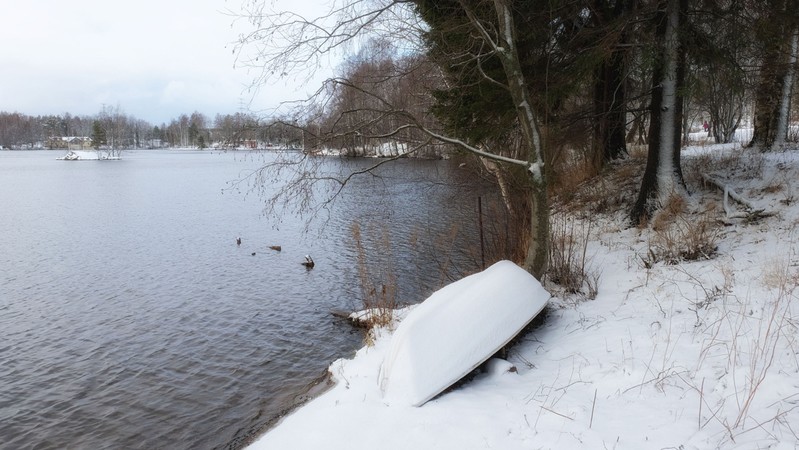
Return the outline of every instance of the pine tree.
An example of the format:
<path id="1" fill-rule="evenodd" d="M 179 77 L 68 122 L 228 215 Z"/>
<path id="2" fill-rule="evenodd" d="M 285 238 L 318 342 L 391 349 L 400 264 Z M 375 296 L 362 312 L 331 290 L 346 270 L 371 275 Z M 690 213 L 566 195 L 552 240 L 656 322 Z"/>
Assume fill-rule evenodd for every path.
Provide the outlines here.
<path id="1" fill-rule="evenodd" d="M 103 145 L 107 145 L 107 137 L 106 132 L 100 121 L 94 120 L 92 128 L 92 136 L 91 136 L 93 148 L 98 149 Z"/>

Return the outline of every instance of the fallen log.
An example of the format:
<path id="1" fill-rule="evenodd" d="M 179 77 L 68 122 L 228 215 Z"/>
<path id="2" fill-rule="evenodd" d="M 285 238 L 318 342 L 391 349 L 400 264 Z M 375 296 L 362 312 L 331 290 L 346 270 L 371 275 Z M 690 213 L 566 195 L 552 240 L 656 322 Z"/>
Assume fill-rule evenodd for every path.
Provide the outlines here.
<path id="1" fill-rule="evenodd" d="M 738 193 L 728 185 L 705 173 L 702 173 L 702 179 L 705 184 L 713 185 L 724 193 L 723 202 L 723 208 L 728 219 L 744 219 L 748 221 L 752 221 L 758 219 L 775 215 L 773 212 L 765 212 L 765 209 L 755 207 L 753 203 Z M 745 207 L 747 211 L 740 213 L 733 213 L 730 208 L 728 199 L 730 198 Z"/>

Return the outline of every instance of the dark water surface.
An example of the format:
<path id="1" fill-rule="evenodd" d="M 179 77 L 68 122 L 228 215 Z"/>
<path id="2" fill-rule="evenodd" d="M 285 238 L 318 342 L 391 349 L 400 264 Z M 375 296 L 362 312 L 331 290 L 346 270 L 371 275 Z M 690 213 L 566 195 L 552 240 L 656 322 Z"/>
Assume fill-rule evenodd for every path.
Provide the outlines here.
<path id="1" fill-rule="evenodd" d="M 450 184 L 463 175 L 448 161 L 401 161 L 382 171 L 382 177 L 357 178 L 304 234 L 305 220 L 286 215 L 279 224 L 263 214 L 264 197 L 247 190 L 225 190 L 228 181 L 240 179 L 273 157 L 269 154 L 174 151 L 125 152 L 121 161 L 56 161 L 62 153 L 45 151 L 1 151 L 0 156 L 0 449 L 41 449 L 164 448 L 177 449 L 236 448 L 284 408 L 336 358 L 349 356 L 361 343 L 361 335 L 330 315 L 330 311 L 358 309 L 361 295 L 350 224 L 355 220 L 362 224 L 367 253 L 389 263 L 397 277 L 402 302 L 418 302 L 458 270 L 474 270 L 462 252 L 475 246 L 475 196 Z M 329 159 L 323 165 L 329 173 L 345 173 L 374 161 Z M 312 254 L 317 266 L 309 271 L 299 264 L 305 254 Z M 447 262 L 450 255 L 461 261 L 455 268 Z M 268 250 L 269 245 L 282 245 L 282 252 Z"/>

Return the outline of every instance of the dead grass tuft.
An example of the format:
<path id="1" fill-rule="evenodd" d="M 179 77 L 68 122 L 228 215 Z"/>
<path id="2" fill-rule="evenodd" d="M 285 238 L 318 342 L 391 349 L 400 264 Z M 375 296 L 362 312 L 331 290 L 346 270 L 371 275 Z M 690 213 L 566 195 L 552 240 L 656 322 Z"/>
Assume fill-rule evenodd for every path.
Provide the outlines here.
<path id="1" fill-rule="evenodd" d="M 782 289 L 791 294 L 799 284 L 799 272 L 793 271 L 789 262 L 781 259 L 774 259 L 763 266 L 761 280 L 764 286 L 771 289 Z"/>
<path id="2" fill-rule="evenodd" d="M 765 163 L 765 156 L 761 152 L 743 148 L 735 148 L 724 152 L 704 153 L 697 156 L 688 157 L 683 160 L 683 169 L 686 181 L 699 185 L 703 183 L 702 174 L 723 173 L 743 180 L 760 178 L 763 174 Z"/>
<path id="3" fill-rule="evenodd" d="M 628 193 L 637 192 L 644 169 L 645 160 L 632 157 L 610 163 L 599 175 L 589 179 L 574 187 L 574 191 L 567 196 L 561 196 L 557 197 L 563 208 L 572 211 L 579 211 L 592 214 L 603 214 L 629 210 L 635 198 Z"/>
<path id="4" fill-rule="evenodd" d="M 556 178 L 552 181 L 551 190 L 553 196 L 559 198 L 565 202 L 571 201 L 581 185 L 595 178 L 598 173 L 597 167 L 593 162 L 586 158 L 562 158 L 559 162 L 558 167 L 552 171 Z"/>
<path id="5" fill-rule="evenodd" d="M 653 235 L 647 257 L 642 258 L 645 266 L 650 267 L 659 261 L 668 264 L 677 264 L 682 261 L 693 261 L 711 259 L 717 254 L 717 245 L 720 235 L 718 223 L 711 218 L 711 214 L 706 212 L 699 214 L 676 214 L 660 220 L 665 214 L 658 215 L 658 227 L 652 226 Z"/>
<path id="6" fill-rule="evenodd" d="M 772 194 L 784 191 L 785 189 L 785 185 L 781 182 L 779 182 L 775 181 L 771 183 L 762 188 L 761 192 L 765 193 Z"/>
<path id="7" fill-rule="evenodd" d="M 662 207 L 657 211 L 652 220 L 652 228 L 655 230 L 663 230 L 667 228 L 687 211 L 687 205 L 684 195 L 672 194 Z"/>
<path id="8" fill-rule="evenodd" d="M 628 145 L 627 149 L 629 154 L 629 158 L 636 160 L 646 161 L 648 154 L 648 145 L 644 144 L 637 145 Z"/>
<path id="9" fill-rule="evenodd" d="M 588 267 L 587 246 L 593 224 L 590 220 L 586 222 L 578 221 L 560 214 L 552 217 L 551 222 L 551 232 L 549 266 L 547 277 L 549 281 L 559 285 L 568 292 L 574 294 L 582 294 L 589 299 L 595 298 L 598 292 L 599 275 Z"/>
<path id="10" fill-rule="evenodd" d="M 352 223 L 352 234 L 357 256 L 357 268 L 361 286 L 363 310 L 367 311 L 367 316 L 364 321 L 366 326 L 371 329 L 376 327 L 387 326 L 392 323 L 394 311 L 397 307 L 397 279 L 389 258 L 379 264 L 371 264 L 367 259 L 360 224 Z M 390 255 L 390 242 L 387 230 L 384 228 L 380 237 L 379 245 L 382 249 L 381 254 Z M 365 344 L 369 345 L 371 334 L 367 333 Z"/>

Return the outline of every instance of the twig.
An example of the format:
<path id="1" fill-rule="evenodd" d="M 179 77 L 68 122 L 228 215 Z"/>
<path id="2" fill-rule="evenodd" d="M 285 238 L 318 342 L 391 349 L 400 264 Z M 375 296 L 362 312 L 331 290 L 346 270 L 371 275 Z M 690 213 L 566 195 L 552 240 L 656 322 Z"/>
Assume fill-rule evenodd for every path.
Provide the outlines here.
<path id="1" fill-rule="evenodd" d="M 705 379 L 703 378 L 699 393 L 700 393 L 699 411 L 698 418 L 698 425 L 700 431 L 701 429 L 701 422 L 702 408 L 702 404 L 704 400 L 703 395 L 704 385 Z"/>
<path id="2" fill-rule="evenodd" d="M 542 405 L 541 404 L 540 408 L 545 410 L 562 417 L 566 419 L 571 420 L 573 421 L 574 419 L 563 414 L 557 412 Z"/>
<path id="3" fill-rule="evenodd" d="M 597 389 L 595 389 L 595 393 L 593 398 L 591 414 L 589 424 L 589 429 L 593 428 L 592 427 L 596 402 L 597 393 Z"/>

